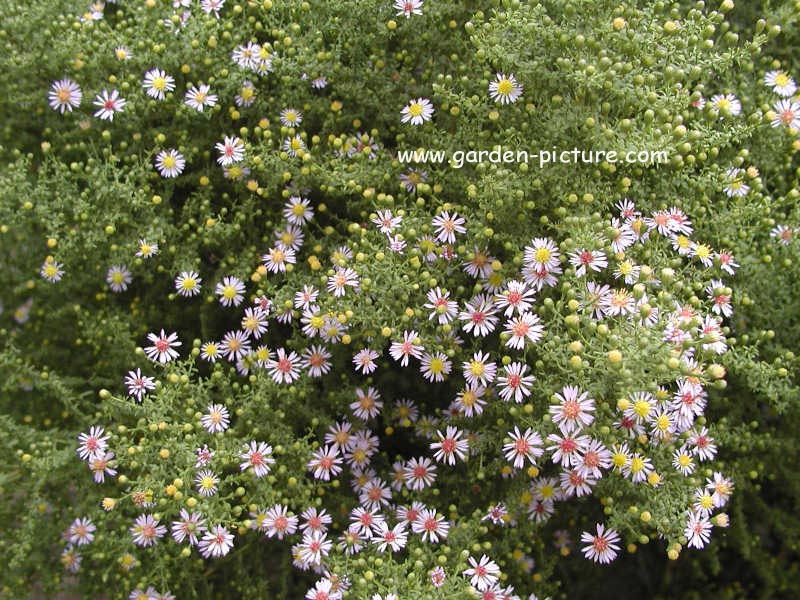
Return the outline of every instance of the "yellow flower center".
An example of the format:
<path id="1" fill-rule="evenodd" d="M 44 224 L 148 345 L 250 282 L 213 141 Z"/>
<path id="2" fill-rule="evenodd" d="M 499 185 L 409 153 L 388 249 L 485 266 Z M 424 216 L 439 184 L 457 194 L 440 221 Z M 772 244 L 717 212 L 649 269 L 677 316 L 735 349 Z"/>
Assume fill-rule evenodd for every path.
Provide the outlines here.
<path id="1" fill-rule="evenodd" d="M 497 90 L 498 94 L 503 95 L 508 95 L 513 92 L 514 87 L 513 83 L 508 79 L 502 79 L 499 83 L 498 81 Z"/>
<path id="2" fill-rule="evenodd" d="M 442 372 L 444 368 L 444 362 L 438 357 L 431 360 L 430 365 L 430 371 L 435 374 L 438 374 Z"/>
<path id="3" fill-rule="evenodd" d="M 535 260 L 540 263 L 544 263 L 550 260 L 552 254 L 551 253 L 550 249 L 545 247 L 537 249 L 534 255 Z"/>
<path id="4" fill-rule="evenodd" d="M 414 117 L 417 117 L 422 115 L 424 111 L 423 106 L 419 103 L 414 102 L 410 104 L 409 110 L 409 114 Z"/>
<path id="5" fill-rule="evenodd" d="M 645 400 L 639 400 L 634 405 L 634 412 L 641 418 L 646 417 L 649 413 L 651 409 L 651 406 L 649 402 Z"/>

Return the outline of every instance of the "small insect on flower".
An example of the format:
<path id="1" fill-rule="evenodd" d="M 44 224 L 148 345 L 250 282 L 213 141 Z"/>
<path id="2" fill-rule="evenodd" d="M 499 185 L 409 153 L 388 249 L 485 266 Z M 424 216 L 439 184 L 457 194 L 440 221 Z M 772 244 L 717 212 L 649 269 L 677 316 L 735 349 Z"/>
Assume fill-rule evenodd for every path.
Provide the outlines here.
<path id="1" fill-rule="evenodd" d="M 125 266 L 119 265 L 114 265 L 109 268 L 106 276 L 106 280 L 112 292 L 119 293 L 127 290 L 128 284 L 132 283 L 132 277 L 130 271 Z"/>
<path id="2" fill-rule="evenodd" d="M 63 264 L 56 262 L 52 257 L 48 257 L 43 264 L 40 270 L 40 276 L 47 281 L 53 283 L 60 281 L 65 272 L 62 270 Z"/>
<path id="3" fill-rule="evenodd" d="M 396 16 L 404 16 L 409 19 L 412 15 L 422 15 L 422 10 L 423 0 L 395 0 L 393 7 L 397 10 Z"/>
<path id="4" fill-rule="evenodd" d="M 523 86 L 517 82 L 513 74 L 506 75 L 502 73 L 497 73 L 494 81 L 490 82 L 489 87 L 489 92 L 490 96 L 496 103 L 505 104 L 514 103 L 519 99 L 523 92 Z"/>
<path id="5" fill-rule="evenodd" d="M 155 389 L 155 383 L 154 378 L 142 375 L 141 371 L 138 367 L 135 371 L 129 371 L 124 380 L 125 385 L 127 386 L 129 395 L 136 399 L 137 402 L 141 403 L 144 396 L 146 394 L 151 390 Z"/>
<path id="6" fill-rule="evenodd" d="M 408 105 L 401 110 L 401 122 L 417 126 L 431 120 L 434 110 L 432 103 L 427 98 L 419 98 L 410 100 Z"/>
<path id="7" fill-rule="evenodd" d="M 207 413 L 201 417 L 201 422 L 204 428 L 210 433 L 216 433 L 223 432 L 229 427 L 230 421 L 230 417 L 228 409 L 224 406 L 219 404 L 210 404 L 207 408 Z"/>
<path id="8" fill-rule="evenodd" d="M 69 79 L 61 79 L 63 80 L 54 81 L 51 86 L 51 90 L 48 92 L 49 104 L 52 109 L 58 111 L 63 115 L 65 111 L 70 112 L 75 108 L 80 106 L 82 99 L 82 91 L 78 84 Z"/>
<path id="9" fill-rule="evenodd" d="M 210 93 L 210 86 L 206 84 L 202 84 L 198 86 L 192 86 L 186 93 L 184 103 L 188 106 L 202 113 L 205 107 L 212 107 L 216 105 L 219 97 L 215 94 Z"/>
<path id="10" fill-rule="evenodd" d="M 176 332 L 167 335 L 162 328 L 159 334 L 151 333 L 147 333 L 147 338 L 153 345 L 145 348 L 145 354 L 150 360 L 164 364 L 178 357 L 178 352 L 173 348 L 183 345 L 178 339 Z"/>
<path id="11" fill-rule="evenodd" d="M 148 96 L 157 100 L 164 100 L 167 92 L 175 91 L 175 81 L 173 77 L 169 75 L 164 71 L 156 68 L 145 73 L 143 80 L 142 86 L 145 90 Z"/>
<path id="12" fill-rule="evenodd" d="M 198 273 L 194 271 L 182 271 L 176 278 L 174 284 L 178 294 L 184 297 L 192 297 L 198 295 L 200 292 L 202 279 L 200 278 Z"/>
<path id="13" fill-rule="evenodd" d="M 108 90 L 103 90 L 94 100 L 93 104 L 99 108 L 93 115 L 103 120 L 113 121 L 114 115 L 123 111 L 127 101 L 123 98 L 119 96 L 118 90 L 112 90 L 109 94 Z"/>
<path id="14" fill-rule="evenodd" d="M 183 172 L 186 162 L 184 156 L 175 149 L 161 150 L 156 156 L 155 161 L 155 166 L 161 176 L 165 178 L 175 178 Z"/>

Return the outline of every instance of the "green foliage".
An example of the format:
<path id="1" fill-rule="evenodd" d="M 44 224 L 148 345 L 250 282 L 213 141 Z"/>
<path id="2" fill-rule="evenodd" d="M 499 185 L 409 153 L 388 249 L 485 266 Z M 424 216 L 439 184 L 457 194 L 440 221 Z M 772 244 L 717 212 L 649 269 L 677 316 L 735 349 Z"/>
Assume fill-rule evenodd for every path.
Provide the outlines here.
<path id="1" fill-rule="evenodd" d="M 0 445 L 7 459 L 0 470 L 0 597 L 23 597 L 36 587 L 49 594 L 73 585 L 83 597 L 124 598 L 149 586 L 180 598 L 300 598 L 319 580 L 298 548 L 301 532 L 278 541 L 264 519 L 278 504 L 296 516 L 313 507 L 332 515 L 327 573 L 350 581 L 346 598 L 469 598 L 469 561 L 491 556 L 518 596 L 788 598 L 797 596 L 798 476 L 791 458 L 798 454 L 798 245 L 780 231 L 799 233 L 798 130 L 774 122 L 778 95 L 763 81 L 767 71 L 797 71 L 795 4 L 709 8 L 702 3 L 524 2 L 424 2 L 421 15 L 399 16 L 388 1 L 229 0 L 216 18 L 195 4 L 185 13 L 166 0 L 120 0 L 83 15 L 84 5 L 65 0 L 14 4 L 5 11 L 0 32 L 0 116 Z M 515 434 L 562 435 L 554 416 L 568 385 L 594 400 L 593 418 L 579 429 L 617 457 L 588 488 L 552 504 L 536 498 L 563 474 L 551 449 L 515 461 L 504 456 Z M 421 501 L 450 526 L 437 544 L 408 529 L 408 545 L 394 554 L 366 540 L 360 553 L 344 552 L 351 510 L 368 502 L 353 489 L 378 476 L 398 507 Z M 544 330 L 516 347 L 504 315 L 487 336 L 470 333 L 468 318 L 449 319 L 425 306 L 440 288 L 464 311 L 477 299 L 502 297 L 509 281 L 524 279 L 536 292 L 530 315 Z M 486 352 L 498 370 L 525 365 L 531 392 L 511 401 L 493 381 L 472 416 L 465 384 L 476 352 Z M 185 509 L 234 534 L 233 547 L 218 559 L 167 538 Z M 723 473 L 735 487 L 713 507 L 711 542 L 702 551 L 688 547 L 687 520 L 698 490 Z M 207 360 L 208 345 L 230 338 L 257 299 L 269 299 L 269 327 L 238 360 Z M 449 425 L 470 441 L 466 459 L 438 463 L 432 486 L 396 478 L 408 461 L 432 456 Z M 344 471 L 328 480 L 313 474 L 329 428 L 344 420 L 368 441 L 341 457 Z M 461 153 L 499 149 L 540 153 L 529 161 L 402 162 L 398 154 L 417 149 Z M 600 523 L 620 533 L 619 555 L 610 567 L 588 566 L 580 537 Z M 281 378 L 277 373 L 278 351 L 307 357 L 317 343 L 329 352 L 330 372 Z M 102 477 L 75 454 L 79 435 L 96 426 L 108 433 L 109 469 Z M 675 455 L 705 426 L 720 451 L 685 476 L 673 464 Z M 663 153 L 666 161 L 557 161 L 561 150 Z M 63 112 L 48 106 L 51 84 L 66 77 L 81 86 L 81 104 Z M 686 384 L 699 387 L 708 406 L 681 424 L 673 404 Z M 241 462 L 250 442 L 268 443 L 274 463 L 263 477 Z M 179 359 L 159 362 L 145 356 L 160 331 L 177 333 Z M 146 514 L 168 529 L 152 547 L 135 544 L 132 527 Z M 406 333 L 424 349 L 429 370 L 416 357 L 404 368 L 389 351 Z M 160 100 L 144 93 L 143 76 L 157 67 L 173 78 L 175 89 Z M 99 119 L 92 101 L 104 90 L 117 90 L 127 103 L 111 120 Z M 402 121 L 402 109 L 422 97 L 432 102 L 434 118 L 418 126 Z M 523 86 L 518 101 L 495 103 L 488 90 L 508 74 Z M 206 83 L 219 101 L 200 112 L 185 103 L 185 92 Z M 568 258 L 584 250 L 602 253 L 609 267 L 583 273 Z M 244 158 L 221 167 L 216 146 L 231 136 L 241 140 Z M 158 156 L 173 148 L 187 161 L 177 178 L 162 176 Z M 70 523 L 88 517 L 97 528 L 90 544 L 70 543 Z M 246 285 L 242 307 L 215 290 L 232 276 Z M 436 222 L 445 213 L 465 217 L 465 230 L 448 239 Z M 174 280 L 190 270 L 201 279 L 199 296 L 184 297 Z M 298 242 L 296 261 L 271 269 L 278 243 Z M 306 198 L 314 217 L 292 230 L 292 198 Z M 123 380 L 138 368 L 154 385 L 137 399 Z M 374 374 L 354 371 L 354 356 L 362 348 L 376 351 Z M 231 56 L 249 42 L 259 45 L 253 68 L 241 67 Z M 231 427 L 208 431 L 212 404 L 226 407 Z M 393 241 L 377 227 L 384 210 L 402 218 Z M 358 418 L 365 392 L 384 403 L 370 418 Z M 205 495 L 198 472 L 211 468 L 218 491 Z M 714 297 L 730 296 L 733 315 L 716 317 Z M 320 290 L 310 308 L 295 300 L 306 285 Z M 587 282 L 610 286 L 602 309 Z M 198 465 L 197 450 L 205 445 L 215 453 L 209 465 Z M 131 275 L 118 290 L 110 272 L 114 266 Z M 448 576 L 434 589 L 429 574 L 438 565 Z M 338 273 L 356 278 L 333 294 Z M 727 253 L 740 265 L 733 274 L 720 259 Z M 508 513 L 503 519 L 486 517 L 500 503 Z M 400 520 L 392 509 L 381 507 L 391 527 Z M 302 122 L 288 122 L 284 109 L 302 113 Z M 636 203 L 631 215 L 620 214 L 625 198 Z M 675 215 L 692 220 L 690 228 L 675 227 Z M 551 280 L 531 267 L 547 262 Z M 628 433 L 625 418 L 642 421 Z"/>

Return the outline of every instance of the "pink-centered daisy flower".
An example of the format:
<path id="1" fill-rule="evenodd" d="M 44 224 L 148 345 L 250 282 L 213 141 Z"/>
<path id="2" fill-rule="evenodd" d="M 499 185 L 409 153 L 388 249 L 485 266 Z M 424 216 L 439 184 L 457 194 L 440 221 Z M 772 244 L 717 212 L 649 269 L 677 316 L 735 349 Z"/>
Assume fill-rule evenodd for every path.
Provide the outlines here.
<path id="1" fill-rule="evenodd" d="M 307 465 L 308 470 L 312 471 L 314 478 L 325 481 L 329 481 L 332 477 L 336 477 L 341 471 L 341 466 L 342 461 L 336 447 L 326 445 L 315 451 Z"/>
<path id="2" fill-rule="evenodd" d="M 154 378 L 142 375 L 141 371 L 138 367 L 136 370 L 129 371 L 124 380 L 124 384 L 127 386 L 129 395 L 136 399 L 137 402 L 141 403 L 143 398 L 147 393 L 156 388 Z"/>
<path id="3" fill-rule="evenodd" d="M 224 527 L 218 524 L 209 528 L 204 532 L 203 536 L 198 545 L 198 549 L 204 558 L 226 556 L 234 544 L 234 536 Z"/>
<path id="4" fill-rule="evenodd" d="M 83 460 L 90 460 L 96 454 L 103 455 L 107 446 L 107 441 L 110 436 L 106 434 L 103 428 L 98 426 L 92 426 L 87 433 L 82 433 L 78 436 L 79 446 L 77 450 L 79 457 Z"/>
<path id="5" fill-rule="evenodd" d="M 245 446 L 244 451 L 240 454 L 240 458 L 243 462 L 240 463 L 240 470 L 244 471 L 252 467 L 255 476 L 259 478 L 268 474 L 275 461 L 272 457 L 272 447 L 264 442 L 251 441 L 248 445 Z"/>
<path id="6" fill-rule="evenodd" d="M 101 484 L 105 482 L 105 476 L 114 477 L 118 472 L 109 465 L 110 461 L 114 459 L 114 453 L 101 451 L 93 453 L 88 459 L 88 468 L 93 474 L 93 479 L 97 484 Z"/>
<path id="7" fill-rule="evenodd" d="M 478 295 L 469 301 L 459 315 L 459 319 L 463 322 L 462 327 L 465 332 L 470 333 L 476 337 L 484 337 L 490 333 L 495 329 L 498 319 L 496 315 L 496 307 L 494 306 L 493 299 L 483 295 Z"/>
<path id="8" fill-rule="evenodd" d="M 581 536 L 581 541 L 587 544 L 582 550 L 586 558 L 606 565 L 615 559 L 620 548 L 617 544 L 620 540 L 620 536 L 612 529 L 606 529 L 603 524 L 597 524 L 596 529 L 596 534 L 589 532 L 583 532 Z"/>
<path id="9" fill-rule="evenodd" d="M 99 108 L 93 115 L 103 120 L 113 121 L 115 113 L 122 112 L 126 103 L 125 99 L 119 96 L 118 90 L 112 90 L 109 94 L 108 90 L 103 90 L 94 100 L 93 104 Z"/>
<path id="10" fill-rule="evenodd" d="M 298 518 L 293 515 L 289 515 L 289 510 L 287 506 L 280 504 L 276 504 L 267 510 L 263 524 L 263 528 L 267 537 L 275 537 L 279 540 L 283 540 L 285 536 L 293 534 L 297 530 L 298 524 Z"/>
<path id="11" fill-rule="evenodd" d="M 134 544 L 144 547 L 148 547 L 156 544 L 160 538 L 166 534 L 167 530 L 165 526 L 159 524 L 159 521 L 150 514 L 138 515 L 133 525 L 129 530 L 133 538 Z"/>
<path id="12" fill-rule="evenodd" d="M 468 560 L 470 567 L 461 573 L 470 578 L 470 583 L 480 591 L 485 590 L 498 581 L 498 576 L 500 573 L 500 569 L 498 565 L 486 555 L 482 555 L 479 561 L 470 556 Z"/>
<path id="13" fill-rule="evenodd" d="M 559 404 L 549 407 L 553 422 L 557 424 L 563 433 L 571 433 L 591 424 L 594 420 L 594 400 L 588 397 L 588 392 L 581 393 L 576 386 L 565 386 L 561 392 L 556 393 L 555 397 Z"/>
<path id="14" fill-rule="evenodd" d="M 540 324 L 540 320 L 537 314 L 531 313 L 523 313 L 511 319 L 506 323 L 504 333 L 509 336 L 505 344 L 508 347 L 519 350 L 525 347 L 526 342 L 535 343 L 541 340 L 544 330 L 544 326 Z"/>
<path id="15" fill-rule="evenodd" d="M 380 395 L 376 389 L 372 387 L 368 387 L 366 392 L 358 387 L 355 391 L 357 399 L 349 405 L 355 416 L 365 421 L 378 415 L 383 406 L 383 402 L 380 399 Z"/>
<path id="16" fill-rule="evenodd" d="M 393 6 L 397 11 L 396 16 L 404 16 L 409 19 L 413 15 L 422 15 L 422 10 L 423 0 L 395 0 Z"/>
<path id="17" fill-rule="evenodd" d="M 520 403 L 531 394 L 530 387 L 536 379 L 534 375 L 526 375 L 528 365 L 518 362 L 514 362 L 504 367 L 497 378 L 497 385 L 499 388 L 499 394 L 502 399 L 507 402 L 513 399 L 515 403 Z"/>
<path id="18" fill-rule="evenodd" d="M 162 328 L 159 334 L 149 333 L 146 338 L 154 345 L 149 346 L 144 349 L 146 355 L 151 361 L 165 364 L 179 356 L 178 352 L 173 348 L 183 345 L 178 339 L 176 332 L 167 335 Z"/>
<path id="19" fill-rule="evenodd" d="M 458 305 L 456 301 L 450 299 L 450 292 L 437 287 L 428 291 L 426 297 L 428 302 L 423 306 L 430 310 L 429 320 L 436 319 L 440 325 L 446 324 L 451 322 L 458 316 Z"/>
<path id="20" fill-rule="evenodd" d="M 288 354 L 284 348 L 278 348 L 276 351 L 276 357 L 267 361 L 267 367 L 273 380 L 277 383 L 289 384 L 297 380 L 300 376 L 299 367 L 300 359 L 295 351 L 290 351 Z"/>
<path id="21" fill-rule="evenodd" d="M 445 539 L 448 534 L 450 526 L 445 520 L 443 516 L 437 514 L 436 509 L 431 509 L 423 508 L 417 517 L 412 523 L 412 530 L 414 534 L 420 535 L 423 541 L 428 541 L 432 543 L 438 543 L 440 539 Z"/>
<path id="22" fill-rule="evenodd" d="M 424 348 L 419 341 L 418 335 L 416 331 L 409 331 L 407 330 L 403 332 L 403 340 L 392 342 L 389 352 L 393 359 L 400 362 L 401 366 L 408 366 L 409 357 L 421 358 Z"/>
<path id="23" fill-rule="evenodd" d="M 223 142 L 214 144 L 220 155 L 216 162 L 223 166 L 228 166 L 243 160 L 245 151 L 243 139 L 235 136 L 231 137 L 225 136 Z"/>
<path id="24" fill-rule="evenodd" d="M 200 513 L 190 513 L 185 509 L 181 509 L 178 520 L 172 522 L 171 527 L 171 535 L 178 544 L 188 540 L 189 546 L 194 546 L 198 545 L 199 541 L 197 536 L 202 534 L 205 530 L 205 521 Z"/>
<path id="25" fill-rule="evenodd" d="M 436 472 L 437 468 L 428 457 L 421 457 L 419 458 L 411 458 L 406 465 L 404 473 L 406 480 L 406 485 L 409 489 L 420 490 L 432 485 L 437 476 Z"/>
<path id="26" fill-rule="evenodd" d="M 469 447 L 469 442 L 467 438 L 463 437 L 464 432 L 453 426 L 447 426 L 445 434 L 438 430 L 435 432 L 439 440 L 431 444 L 430 448 L 435 451 L 434 458 L 439 462 L 446 462 L 450 465 L 456 465 L 456 459 L 463 460 L 467 459 Z"/>
<path id="27" fill-rule="evenodd" d="M 539 434 L 527 428 L 523 434 L 516 425 L 513 432 L 506 433 L 511 438 L 510 441 L 504 444 L 503 449 L 506 459 L 513 463 L 514 468 L 520 468 L 524 465 L 526 458 L 532 465 L 536 465 L 536 459 L 543 454 L 542 439 Z"/>

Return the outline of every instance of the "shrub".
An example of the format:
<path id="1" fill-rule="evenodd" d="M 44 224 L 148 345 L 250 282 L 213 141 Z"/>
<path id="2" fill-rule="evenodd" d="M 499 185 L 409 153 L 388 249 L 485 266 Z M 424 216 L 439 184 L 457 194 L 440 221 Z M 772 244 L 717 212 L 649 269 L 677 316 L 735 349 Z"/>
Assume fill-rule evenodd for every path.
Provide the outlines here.
<path id="1" fill-rule="evenodd" d="M 11 7 L 1 35 L 10 51 L 4 56 L 0 244 L 3 259 L 2 442 L 8 461 L 2 469 L 3 593 L 10 597 L 74 586 L 86 597 L 269 597 L 430 598 L 720 594 L 728 598 L 796 593 L 797 472 L 787 457 L 797 452 L 796 313 L 798 190 L 793 164 L 800 113 L 790 72 L 794 57 L 778 50 L 779 23 L 793 25 L 789 3 L 752 19 L 727 0 L 716 11 L 700 3 L 543 2 L 434 3 L 253 1 L 192 3 L 149 0 L 83 7 L 67 1 Z"/>

